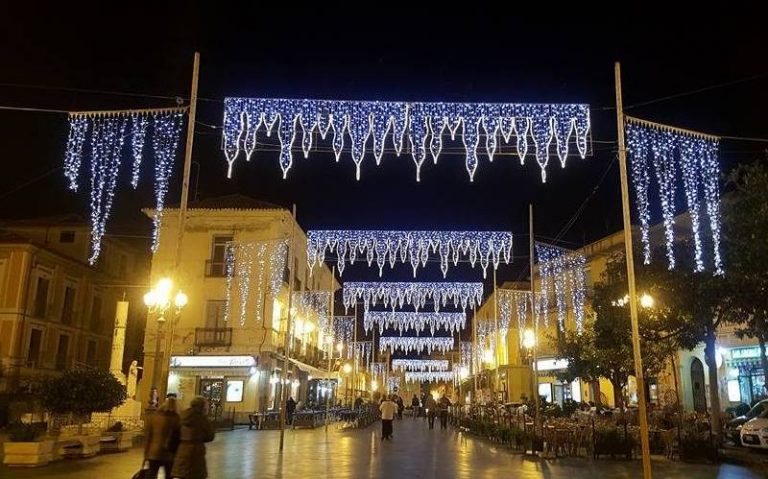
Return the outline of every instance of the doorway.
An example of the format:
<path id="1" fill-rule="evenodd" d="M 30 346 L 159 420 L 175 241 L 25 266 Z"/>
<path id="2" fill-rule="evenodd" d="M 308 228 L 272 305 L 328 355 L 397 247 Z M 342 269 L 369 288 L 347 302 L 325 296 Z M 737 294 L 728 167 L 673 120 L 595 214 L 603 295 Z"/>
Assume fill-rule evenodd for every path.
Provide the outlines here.
<path id="1" fill-rule="evenodd" d="M 696 412 L 706 412 L 707 407 L 706 403 L 705 380 L 703 366 L 702 362 L 698 358 L 694 358 L 691 364 L 691 379 L 693 399 L 693 407 Z"/>

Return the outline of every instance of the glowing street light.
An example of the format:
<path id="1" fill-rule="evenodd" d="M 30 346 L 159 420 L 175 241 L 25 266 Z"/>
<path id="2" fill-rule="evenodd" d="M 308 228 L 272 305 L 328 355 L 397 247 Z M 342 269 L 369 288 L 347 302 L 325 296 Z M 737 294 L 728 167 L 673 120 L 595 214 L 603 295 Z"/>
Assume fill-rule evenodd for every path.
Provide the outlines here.
<path id="1" fill-rule="evenodd" d="M 650 295 L 646 293 L 645 293 L 641 295 L 640 299 L 640 303 L 641 307 L 648 309 L 653 307 L 655 303 L 655 302 L 654 298 Z"/>
<path id="2" fill-rule="evenodd" d="M 344 374 L 350 374 L 352 370 L 352 368 L 351 364 L 347 363 L 345 363 L 342 368 Z"/>
<path id="3" fill-rule="evenodd" d="M 531 350 L 536 344 L 536 339 L 534 331 L 530 328 L 526 328 L 523 333 L 523 347 L 528 350 Z"/>

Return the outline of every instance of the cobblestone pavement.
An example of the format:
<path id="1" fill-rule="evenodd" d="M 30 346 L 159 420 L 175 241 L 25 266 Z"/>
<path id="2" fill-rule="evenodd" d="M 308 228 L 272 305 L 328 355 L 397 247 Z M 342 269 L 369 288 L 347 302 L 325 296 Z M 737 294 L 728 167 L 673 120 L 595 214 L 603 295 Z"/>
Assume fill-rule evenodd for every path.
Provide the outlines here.
<path id="1" fill-rule="evenodd" d="M 528 458 L 454 430 L 428 430 L 422 420 L 408 418 L 395 422 L 394 439 L 390 442 L 379 441 L 379 423 L 363 430 L 341 431 L 331 426 L 326 434 L 325 429 L 286 431 L 283 455 L 278 452 L 279 432 L 239 430 L 219 433 L 215 441 L 209 445 L 207 454 L 209 475 L 212 479 L 269 478 L 303 479 L 318 478 L 386 478 L 399 479 L 432 478 L 470 478 L 475 479 L 508 477 L 521 478 L 573 479 L 582 478 L 633 478 L 642 476 L 640 461 L 601 460 L 595 461 L 577 458 L 546 460 Z M 141 463 L 141 449 L 135 448 L 125 453 L 99 456 L 91 459 L 74 461 L 61 461 L 40 469 L 12 469 L 0 466 L 0 479 L 40 478 L 70 479 L 83 478 L 130 479 Z M 726 465 L 715 466 L 686 464 L 659 459 L 654 461 L 654 478 L 758 478 L 758 475 L 738 466 Z"/>

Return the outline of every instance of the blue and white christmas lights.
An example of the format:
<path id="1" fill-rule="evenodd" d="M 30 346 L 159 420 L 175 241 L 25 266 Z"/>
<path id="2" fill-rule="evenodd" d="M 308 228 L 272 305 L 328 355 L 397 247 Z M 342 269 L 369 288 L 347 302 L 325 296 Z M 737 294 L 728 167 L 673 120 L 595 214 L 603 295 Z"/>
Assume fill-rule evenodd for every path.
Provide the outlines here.
<path id="1" fill-rule="evenodd" d="M 460 354 L 460 363 L 462 367 L 466 367 L 469 371 L 473 363 L 472 359 L 472 355 L 473 347 L 472 342 L 468 341 L 461 341 L 459 346 Z"/>
<path id="2" fill-rule="evenodd" d="M 353 341 L 354 335 L 355 316 L 334 316 L 333 323 L 333 333 L 332 337 L 333 343 L 349 344 Z"/>
<path id="3" fill-rule="evenodd" d="M 307 235 L 307 253 L 308 263 L 311 269 L 318 263 L 324 262 L 327 252 L 336 252 L 337 269 L 342 275 L 347 262 L 353 265 L 360 254 L 370 267 L 374 262 L 378 265 L 380 277 L 387 262 L 393 268 L 399 259 L 402 263 L 410 262 L 415 278 L 418 267 L 425 267 L 431 254 L 439 254 L 442 273 L 446 276 L 450 261 L 455 267 L 461 257 L 467 257 L 474 268 L 478 260 L 485 276 L 490 263 L 496 269 L 502 258 L 507 265 L 511 260 L 513 238 L 511 233 L 506 232 L 472 231 L 420 231 L 310 230 Z"/>
<path id="4" fill-rule="evenodd" d="M 154 225 L 152 251 L 157 251 L 161 220 L 169 181 L 172 170 L 184 117 L 182 108 L 153 110 L 104 112 L 74 112 L 69 115 L 70 128 L 64 162 L 64 174 L 68 181 L 68 187 L 74 191 L 78 190 L 80 173 L 88 142 L 90 146 L 90 167 L 91 247 L 90 264 L 94 264 L 100 255 L 102 239 L 105 233 L 107 221 L 110 215 L 119 172 L 125 156 L 131 159 L 131 184 L 136 189 L 147 135 L 151 137 L 155 162 L 155 192 L 156 202 L 153 220 Z M 130 139 L 130 151 L 125 151 L 126 138 Z M 151 119 L 152 129 L 147 128 Z"/>
<path id="5" fill-rule="evenodd" d="M 430 355 L 434 351 L 444 353 L 454 348 L 454 339 L 451 337 L 403 337 L 397 336 L 395 337 L 379 337 L 379 348 L 381 352 L 385 352 L 388 348 L 391 354 L 400 351 L 406 354 L 411 352 L 420 353 L 425 352 Z"/>
<path id="6" fill-rule="evenodd" d="M 392 371 L 415 372 L 427 372 L 431 371 L 438 372 L 442 372 L 449 371 L 450 367 L 448 360 L 433 360 L 411 359 L 392 359 Z"/>
<path id="7" fill-rule="evenodd" d="M 551 296 L 554 296 L 557 312 L 558 327 L 561 331 L 565 331 L 565 323 L 569 306 L 572 309 L 577 330 L 581 333 L 584 317 L 584 306 L 586 295 L 586 278 L 585 273 L 586 259 L 583 254 L 543 243 L 536 243 L 535 247 L 538 260 L 540 277 L 541 313 L 546 317 Z"/>
<path id="8" fill-rule="evenodd" d="M 385 375 L 388 371 L 388 362 L 371 362 L 369 366 L 369 370 L 374 379 Z"/>
<path id="9" fill-rule="evenodd" d="M 516 320 L 518 331 L 521 341 L 523 332 L 526 326 L 528 313 L 530 307 L 531 295 L 531 291 L 518 290 L 498 289 L 496 290 L 499 312 L 499 320 L 502 337 L 506 337 L 510 323 L 513 318 Z"/>
<path id="10" fill-rule="evenodd" d="M 384 311 L 366 311 L 364 314 L 363 323 L 366 333 L 378 325 L 379 333 L 383 335 L 384 329 L 393 329 L 401 333 L 413 329 L 417 334 L 428 329 L 433 336 L 436 330 L 445 330 L 451 332 L 458 332 L 466 327 L 466 313 L 462 312 L 406 312 Z"/>
<path id="11" fill-rule="evenodd" d="M 641 224 L 641 240 L 643 244 L 644 264 L 650 263 L 651 255 L 649 234 L 650 224 L 650 204 L 649 193 L 650 181 L 649 164 L 652 165 L 657 180 L 664 227 L 667 259 L 670 270 L 675 267 L 674 238 L 675 193 L 677 186 L 677 177 L 681 177 L 692 228 L 695 252 L 695 271 L 705 271 L 704 248 L 701 229 L 702 197 L 709 222 L 713 248 L 711 264 L 714 274 L 718 275 L 724 273 L 720 251 L 721 234 L 718 149 L 719 139 L 716 137 L 649 122 L 626 116 L 627 151 L 630 161 L 638 214 Z"/>
<path id="12" fill-rule="evenodd" d="M 325 332 L 329 331 L 330 325 L 330 307 L 331 291 L 313 290 L 315 291 L 294 291 L 292 294 L 292 311 L 291 315 L 294 320 L 298 317 L 308 320 L 316 322 L 320 331 Z"/>
<path id="13" fill-rule="evenodd" d="M 237 290 L 237 299 L 239 323 L 243 327 L 250 315 L 258 322 L 263 321 L 263 310 L 267 300 L 266 296 L 267 292 L 271 299 L 276 299 L 282 286 L 283 275 L 286 264 L 288 245 L 286 241 L 259 241 L 243 243 L 228 243 L 226 250 L 225 263 L 227 279 L 225 297 L 225 321 L 230 321 L 234 307 L 233 299 L 234 291 Z"/>
<path id="14" fill-rule="evenodd" d="M 481 135 L 486 135 L 484 148 L 491 162 L 497 149 L 499 136 L 507 143 L 515 133 L 518 155 L 523 162 L 528 150 L 528 136 L 533 137 L 536 159 L 542 169 L 542 180 L 546 181 L 546 171 L 551 141 L 556 141 L 556 153 L 564 167 L 568 153 L 570 137 L 575 135 L 577 148 L 581 157 L 585 158 L 590 125 L 589 106 L 582 104 L 541 104 L 345 101 L 302 99 L 226 98 L 223 123 L 224 147 L 230 178 L 234 162 L 242 151 L 248 161 L 257 145 L 256 135 L 263 126 L 268 137 L 276 131 L 281 146 L 280 165 L 285 178 L 293 163 L 293 146 L 297 137 L 301 135 L 301 148 L 306 158 L 313 145 L 313 132 L 318 131 L 323 139 L 333 129 L 332 146 L 338 162 L 344 145 L 345 135 L 351 140 L 351 152 L 358 180 L 368 138 L 372 136 L 373 152 L 377 165 L 383 155 L 386 136 L 391 133 L 394 150 L 400 155 L 407 135 L 416 169 L 416 178 L 420 180 L 420 169 L 427 156 L 428 148 L 435 164 L 442 149 L 442 136 L 447 132 L 454 138 L 460 128 L 466 153 L 465 164 L 471 181 L 477 169 Z"/>
<path id="15" fill-rule="evenodd" d="M 448 282 L 346 282 L 343 286 L 343 302 L 347 309 L 355 305 L 357 299 L 362 299 L 365 312 L 369 311 L 371 305 L 376 305 L 380 301 L 387 307 L 391 307 L 393 311 L 397 308 L 401 308 L 406 304 L 412 305 L 417 312 L 425 307 L 428 299 L 432 300 L 435 313 L 439 311 L 441 306 L 446 306 L 451 300 L 455 307 L 461 307 L 464 311 L 469 306 L 474 304 L 479 306 L 482 300 L 483 288 L 482 283 Z"/>

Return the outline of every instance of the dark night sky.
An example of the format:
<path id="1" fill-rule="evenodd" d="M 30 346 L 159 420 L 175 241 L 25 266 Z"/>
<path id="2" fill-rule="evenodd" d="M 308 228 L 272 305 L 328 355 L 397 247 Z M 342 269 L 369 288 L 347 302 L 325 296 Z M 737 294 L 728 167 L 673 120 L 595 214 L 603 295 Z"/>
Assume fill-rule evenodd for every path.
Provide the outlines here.
<path id="1" fill-rule="evenodd" d="M 533 102 L 586 102 L 592 106 L 592 155 L 585 160 L 571 159 L 564 171 L 553 157 L 546 185 L 539 182 L 539 170 L 531 156 L 523 168 L 515 158 L 503 157 L 490 164 L 482 155 L 474 184 L 468 181 L 461 156 L 445 156 L 437 166 L 426 162 L 418 185 L 410 157 L 385 157 L 379 168 L 366 156 L 361 182 L 355 182 L 353 165 L 346 152 L 337 166 L 330 155 L 313 153 L 308 160 L 297 158 L 286 182 L 281 180 L 276 153 L 260 152 L 249 165 L 240 159 L 229 181 L 217 131 L 198 124 L 194 155 L 193 181 L 198 198 L 237 192 L 285 205 L 297 203 L 300 223 L 307 228 L 502 229 L 520 233 L 516 254 L 526 255 L 527 203 L 534 203 L 537 216 L 536 234 L 553 238 L 599 183 L 583 214 L 563 238 L 567 245 L 577 246 L 618 230 L 621 222 L 616 163 L 601 184 L 600 179 L 615 157 L 613 61 L 622 61 L 626 105 L 768 72 L 764 14 L 744 9 L 728 11 L 723 8 L 699 18 L 656 11 L 654 17 L 641 13 L 603 10 L 558 18 L 554 4 L 544 14 L 471 5 L 475 10 L 380 7 L 342 12 L 325 1 L 320 9 L 295 7 L 283 12 L 224 6 L 201 8 L 142 7 L 132 2 L 97 20 L 92 10 L 76 11 L 69 2 L 44 12 L 6 11 L 0 39 L 0 105 L 79 110 L 174 105 L 170 99 L 67 91 L 71 88 L 188 97 L 193 50 L 202 54 L 198 121 L 220 126 L 223 96 L 270 96 L 362 99 Z M 19 186 L 62 165 L 67 129 L 66 116 L 58 114 L 0 111 L 0 154 L 4 168 L 0 180 L 0 218 L 76 212 L 86 215 L 87 197 L 68 192 L 60 169 L 18 190 Z M 768 137 L 768 76 L 745 82 L 628 110 L 632 115 L 725 135 Z M 113 222 L 116 228 L 139 217 L 138 207 L 151 205 L 150 174 L 145 174 L 139 193 L 131 191 L 123 175 Z M 721 148 L 725 167 L 762 156 L 760 144 L 726 141 Z M 500 271 L 501 279 L 515 279 L 514 267 Z M 49 89 L 23 88 L 6 84 L 38 85 Z M 169 203 L 178 198 L 178 186 L 171 191 Z M 149 233 L 146 221 L 140 231 Z"/>

